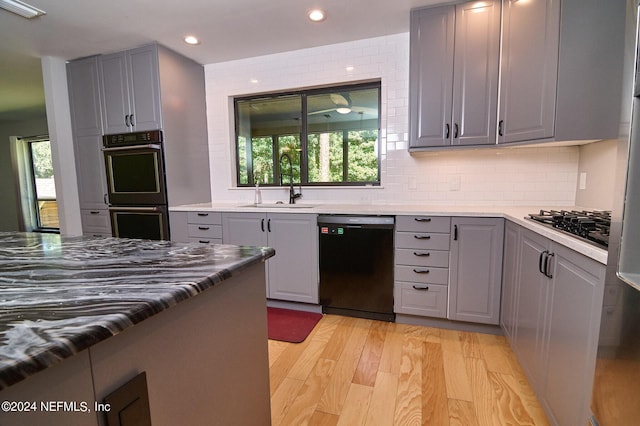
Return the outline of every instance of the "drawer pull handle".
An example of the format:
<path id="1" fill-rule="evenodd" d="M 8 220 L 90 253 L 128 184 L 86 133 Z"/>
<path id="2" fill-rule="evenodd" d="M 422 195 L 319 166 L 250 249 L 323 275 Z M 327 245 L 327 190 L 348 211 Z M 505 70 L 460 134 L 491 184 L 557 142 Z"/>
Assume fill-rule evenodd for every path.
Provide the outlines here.
<path id="1" fill-rule="evenodd" d="M 209 244 L 211 242 L 207 240 L 199 240 L 199 243 L 205 244 Z"/>
<path id="2" fill-rule="evenodd" d="M 418 222 L 431 222 L 431 218 L 423 218 L 415 217 L 414 220 Z"/>
<path id="3" fill-rule="evenodd" d="M 412 285 L 413 289 L 421 291 L 428 291 L 429 289 L 429 287 L 427 286 L 422 286 Z"/>
<path id="4" fill-rule="evenodd" d="M 100 211 L 90 211 L 91 216 L 92 215 L 96 215 L 100 214 Z"/>
<path id="5" fill-rule="evenodd" d="M 430 272 L 429 269 L 413 269 L 414 272 L 420 274 L 428 274 Z"/>
<path id="6" fill-rule="evenodd" d="M 423 240 L 427 240 L 431 238 L 431 236 L 429 235 L 414 235 L 415 240 L 416 239 Z"/>
<path id="7" fill-rule="evenodd" d="M 201 217 L 205 217 L 208 216 L 208 213 L 197 213 L 197 216 Z"/>
<path id="8" fill-rule="evenodd" d="M 420 257 L 426 257 L 430 256 L 430 253 L 428 252 L 413 252 L 414 255 Z"/>
<path id="9" fill-rule="evenodd" d="M 198 229 L 201 230 L 208 230 L 211 228 L 207 226 L 199 226 Z"/>

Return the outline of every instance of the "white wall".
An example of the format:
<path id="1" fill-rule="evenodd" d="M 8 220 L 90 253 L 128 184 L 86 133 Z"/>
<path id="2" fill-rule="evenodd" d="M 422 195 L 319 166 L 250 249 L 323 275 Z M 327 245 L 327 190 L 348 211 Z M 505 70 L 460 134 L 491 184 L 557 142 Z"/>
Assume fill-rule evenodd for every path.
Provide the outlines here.
<path id="1" fill-rule="evenodd" d="M 616 173 L 614 173 L 614 169 L 616 162 L 618 140 L 608 140 L 581 146 L 579 149 L 580 156 L 578 170 L 580 175 L 585 173 L 584 186 L 582 190 L 580 186 L 580 181 L 578 181 L 576 200 L 576 205 L 585 207 L 605 210 L 609 210 L 613 209 L 615 191 L 614 190 Z"/>
<path id="2" fill-rule="evenodd" d="M 382 188 L 303 188 L 304 202 L 373 203 L 379 202 L 436 205 L 531 205 L 548 207 L 573 205 L 575 201 L 578 170 L 579 148 L 571 147 L 464 150 L 410 155 L 407 151 L 408 123 L 409 34 L 395 35 L 221 63 L 205 65 L 206 91 L 212 195 L 212 201 L 253 201 L 252 189 L 235 188 L 235 167 L 233 133 L 233 111 L 230 99 L 234 96 L 372 79 L 382 79 L 382 109 L 381 113 L 382 143 L 381 172 Z M 263 189 L 263 201 L 287 200 L 287 189 Z M 347 71 L 346 66 L 352 66 L 354 71 Z"/>

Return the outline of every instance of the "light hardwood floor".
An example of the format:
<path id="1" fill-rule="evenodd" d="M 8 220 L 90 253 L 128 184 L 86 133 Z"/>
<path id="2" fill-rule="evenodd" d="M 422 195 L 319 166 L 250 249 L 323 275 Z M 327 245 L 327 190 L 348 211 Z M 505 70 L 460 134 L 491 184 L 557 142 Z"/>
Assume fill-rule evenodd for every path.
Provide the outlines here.
<path id="1" fill-rule="evenodd" d="M 269 340 L 272 425 L 437 425 L 489 426 L 504 425 L 548 425 L 545 415 L 519 366 L 505 338 L 500 336 L 390 323 L 330 315 L 325 315 L 304 343 L 294 344 Z"/>

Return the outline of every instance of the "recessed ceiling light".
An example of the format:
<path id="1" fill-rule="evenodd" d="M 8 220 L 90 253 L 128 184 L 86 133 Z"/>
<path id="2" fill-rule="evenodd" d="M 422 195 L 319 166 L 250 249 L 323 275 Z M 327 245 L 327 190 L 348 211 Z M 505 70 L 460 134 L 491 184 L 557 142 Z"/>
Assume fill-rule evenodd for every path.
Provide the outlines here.
<path id="1" fill-rule="evenodd" d="M 354 67 L 352 66 L 348 66 L 344 69 L 348 72 L 350 72 L 354 70 Z"/>
<path id="2" fill-rule="evenodd" d="M 251 82 L 249 83 L 255 84 L 259 83 L 259 80 L 255 78 L 253 78 L 249 80 Z"/>
<path id="3" fill-rule="evenodd" d="M 194 45 L 200 44 L 200 40 L 197 37 L 193 36 L 186 36 L 184 39 L 184 40 L 187 44 Z"/>
<path id="4" fill-rule="evenodd" d="M 324 11 L 319 9 L 313 9 L 315 10 L 311 10 L 308 14 L 309 19 L 314 22 L 320 22 L 325 20 L 326 19 L 326 15 Z"/>

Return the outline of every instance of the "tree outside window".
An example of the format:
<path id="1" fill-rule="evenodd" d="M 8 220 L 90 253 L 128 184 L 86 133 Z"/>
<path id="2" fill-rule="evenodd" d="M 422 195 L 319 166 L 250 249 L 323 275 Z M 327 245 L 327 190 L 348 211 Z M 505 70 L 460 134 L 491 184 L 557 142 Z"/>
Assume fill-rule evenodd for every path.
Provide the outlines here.
<path id="1" fill-rule="evenodd" d="M 237 164 L 237 186 L 289 184 L 289 174 L 293 174 L 293 183 L 307 185 L 380 185 L 379 160 L 379 128 L 380 82 L 308 90 L 289 93 L 237 98 L 235 104 Z M 287 161 L 280 161 L 284 152 L 292 158 L 293 167 L 291 172 Z"/>

